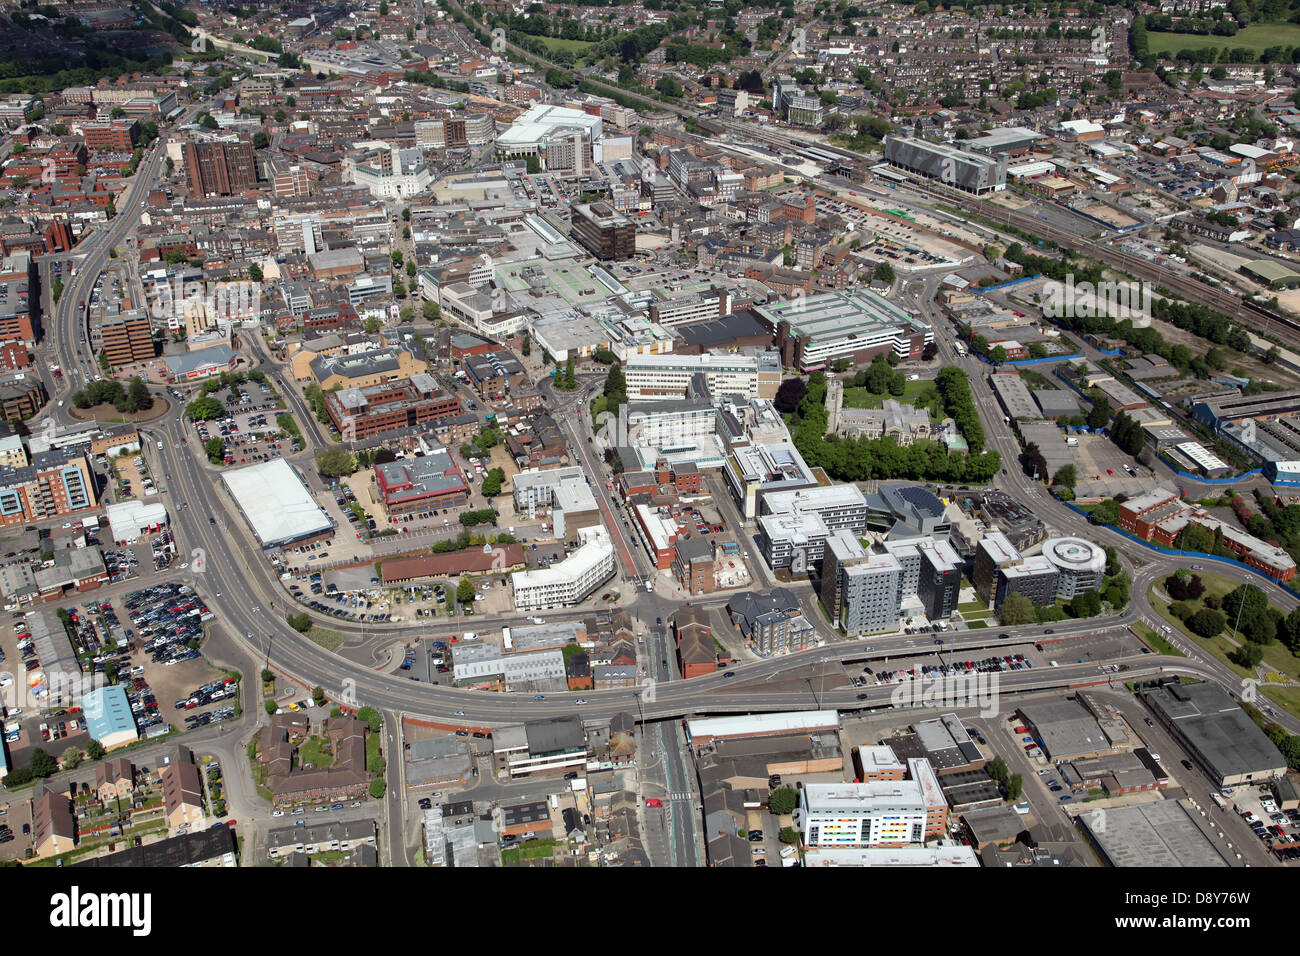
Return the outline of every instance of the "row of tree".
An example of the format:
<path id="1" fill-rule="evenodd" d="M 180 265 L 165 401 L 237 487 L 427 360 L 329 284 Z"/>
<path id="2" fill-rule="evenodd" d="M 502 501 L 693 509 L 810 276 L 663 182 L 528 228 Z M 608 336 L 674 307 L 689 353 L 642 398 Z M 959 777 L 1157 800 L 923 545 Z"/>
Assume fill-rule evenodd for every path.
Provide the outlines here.
<path id="1" fill-rule="evenodd" d="M 90 382 L 85 388 L 74 393 L 72 397 L 73 404 L 79 408 L 85 409 L 106 403 L 111 403 L 118 412 L 131 413 L 148 410 L 152 407 L 154 399 L 147 386 L 141 377 L 133 376 L 125 387 L 117 379 L 102 379 Z"/>

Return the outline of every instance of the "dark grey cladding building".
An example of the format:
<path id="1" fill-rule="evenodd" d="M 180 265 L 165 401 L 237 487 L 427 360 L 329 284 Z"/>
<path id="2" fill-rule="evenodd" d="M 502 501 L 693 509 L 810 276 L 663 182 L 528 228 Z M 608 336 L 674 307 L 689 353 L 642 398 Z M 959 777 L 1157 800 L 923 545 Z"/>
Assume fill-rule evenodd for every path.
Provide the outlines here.
<path id="1" fill-rule="evenodd" d="M 953 145 L 942 144 L 911 137 L 896 137 L 891 135 L 884 138 L 884 154 L 886 161 L 892 165 L 963 190 L 978 194 L 1005 189 L 1007 166 L 1006 154 L 991 156 L 965 150 Z"/>
<path id="2" fill-rule="evenodd" d="M 1286 760 L 1274 744 L 1225 690 L 1216 683 L 1181 684 L 1172 682 L 1143 693 L 1143 698 L 1161 724 L 1165 726 L 1191 755 L 1199 767 L 1219 786 L 1231 786 L 1282 776 L 1286 770 Z"/>

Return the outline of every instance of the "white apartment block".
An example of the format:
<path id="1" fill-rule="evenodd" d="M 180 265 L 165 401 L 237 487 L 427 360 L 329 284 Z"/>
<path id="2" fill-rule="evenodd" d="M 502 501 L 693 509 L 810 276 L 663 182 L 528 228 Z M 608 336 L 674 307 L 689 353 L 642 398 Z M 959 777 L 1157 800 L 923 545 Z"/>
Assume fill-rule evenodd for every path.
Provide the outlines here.
<path id="1" fill-rule="evenodd" d="M 516 572 L 511 577 L 515 608 L 520 611 L 562 607 L 580 602 L 615 573 L 614 551 L 608 532 L 602 527 L 591 527 L 578 530 L 579 548 L 562 561 L 547 568 Z"/>
<path id="2" fill-rule="evenodd" d="M 794 824 L 801 830 L 805 844 L 811 848 L 842 848 L 923 844 L 928 830 L 933 830 L 941 817 L 946 817 L 946 803 L 928 760 L 908 759 L 908 767 L 912 779 L 871 781 L 863 783 L 806 784 L 800 793 L 800 802 L 794 813 Z"/>

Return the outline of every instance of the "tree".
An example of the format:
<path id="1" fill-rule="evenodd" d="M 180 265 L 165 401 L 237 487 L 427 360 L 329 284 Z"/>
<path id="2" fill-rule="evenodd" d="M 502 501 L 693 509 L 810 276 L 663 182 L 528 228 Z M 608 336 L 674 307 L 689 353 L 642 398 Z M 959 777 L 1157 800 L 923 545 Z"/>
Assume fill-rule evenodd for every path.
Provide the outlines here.
<path id="1" fill-rule="evenodd" d="M 368 706 L 360 708 L 357 712 L 356 716 L 358 720 L 368 725 L 369 732 L 377 734 L 382 730 L 382 716 L 375 708 Z"/>
<path id="2" fill-rule="evenodd" d="M 372 334 L 378 332 L 382 327 L 382 321 L 377 317 L 372 315 L 366 318 L 363 324 L 365 331 Z"/>
<path id="3" fill-rule="evenodd" d="M 341 445 L 326 447 L 316 457 L 316 466 L 319 473 L 326 477 L 339 477 L 353 474 L 357 467 L 354 455 Z"/>
<path id="4" fill-rule="evenodd" d="M 1120 514 L 1119 504 L 1113 500 L 1107 499 L 1094 506 L 1091 512 L 1091 519 L 1099 524 L 1111 526 L 1119 524 Z"/>
<path id="5" fill-rule="evenodd" d="M 269 139 L 267 135 L 264 131 L 259 130 L 253 134 L 251 142 L 254 149 L 263 149 L 269 146 Z"/>
<path id="6" fill-rule="evenodd" d="M 440 308 L 437 303 L 430 301 L 425 301 L 422 306 L 422 313 L 424 318 L 429 321 L 437 321 L 441 316 Z"/>
<path id="7" fill-rule="evenodd" d="M 312 689 L 311 695 L 316 706 L 323 706 L 327 698 L 324 688 L 318 685 Z"/>
<path id="8" fill-rule="evenodd" d="M 779 816 L 792 813 L 798 803 L 798 795 L 795 789 L 788 787 L 781 787 L 771 792 L 769 799 L 768 809 L 774 815 Z"/>
<path id="9" fill-rule="evenodd" d="M 1261 626 L 1261 622 L 1267 620 L 1268 600 L 1260 588 L 1244 584 L 1223 596 L 1222 609 L 1226 620 L 1231 622 L 1250 640 L 1256 640 L 1255 634 Z M 1262 640 L 1258 643 L 1268 643 Z"/>
<path id="10" fill-rule="evenodd" d="M 1073 490 L 1077 482 L 1077 472 L 1074 465 L 1070 464 L 1062 467 L 1057 471 L 1053 478 L 1053 484 L 1060 485 Z"/>
<path id="11" fill-rule="evenodd" d="M 106 752 L 102 744 L 98 740 L 92 739 L 87 743 L 86 756 L 90 761 L 97 761 L 103 759 Z"/>
<path id="12" fill-rule="evenodd" d="M 251 281 L 259 283 L 263 281 L 263 273 L 261 268 L 256 262 L 249 265 L 249 274 Z"/>
<path id="13" fill-rule="evenodd" d="M 274 678 L 273 672 L 268 668 L 263 668 L 260 675 L 263 683 L 271 683 Z"/>
<path id="14" fill-rule="evenodd" d="M 463 604 L 472 602 L 475 596 L 475 588 L 471 579 L 467 576 L 462 576 L 458 583 L 456 591 L 456 600 Z"/>
<path id="15" fill-rule="evenodd" d="M 1253 669 L 1261 663 L 1263 656 L 1263 649 L 1261 645 L 1251 642 L 1245 642 L 1228 654 L 1229 659 L 1241 667 Z"/>
<path id="16" fill-rule="evenodd" d="M 273 700 L 268 699 L 264 701 L 264 710 L 269 715 L 274 715 L 277 711 L 279 709 L 277 703 Z"/>
<path id="17" fill-rule="evenodd" d="M 776 410 L 784 414 L 791 414 L 797 410 L 807 393 L 807 385 L 802 378 L 791 378 L 782 382 L 775 396 L 773 404 Z"/>
<path id="18" fill-rule="evenodd" d="M 76 768 L 82 762 L 84 755 L 81 749 L 74 745 L 66 748 L 62 755 L 61 762 L 63 769 L 67 770 Z"/>
<path id="19" fill-rule="evenodd" d="M 201 396 L 188 404 L 185 411 L 186 417 L 193 421 L 207 421 L 224 417 L 225 409 L 221 402 L 209 396 Z"/>
<path id="20" fill-rule="evenodd" d="M 221 464 L 224 459 L 224 446 L 220 437 L 214 437 L 203 443 L 204 452 L 209 462 L 213 464 Z"/>
<path id="21" fill-rule="evenodd" d="M 1033 603 L 1025 596 L 1017 593 L 1012 593 L 1005 598 L 999 610 L 1002 625 L 1013 626 L 1034 623 L 1036 619 L 1036 614 Z"/>
<path id="22" fill-rule="evenodd" d="M 1190 616 L 1185 622 L 1188 628 L 1195 634 L 1204 638 L 1214 637 L 1222 632 L 1226 624 L 1226 618 L 1221 611 L 1203 608 Z"/>
<path id="23" fill-rule="evenodd" d="M 482 481 L 481 492 L 485 498 L 496 496 L 501 493 L 501 487 L 505 477 L 504 470 L 500 468 L 493 468 Z"/>
<path id="24" fill-rule="evenodd" d="M 36 748 L 32 753 L 29 762 L 29 770 L 34 778 L 45 778 L 50 776 L 58 770 L 58 765 L 56 760 L 42 748 Z"/>
<path id="25" fill-rule="evenodd" d="M 381 799 L 385 795 L 386 789 L 386 784 L 383 779 L 377 778 L 370 783 L 369 790 L 370 795 L 376 799 Z"/>
<path id="26" fill-rule="evenodd" d="M 305 612 L 296 614 L 288 614 L 286 618 L 290 626 L 301 633 L 306 633 L 310 631 L 312 627 L 312 622 L 310 617 Z"/>
<path id="27" fill-rule="evenodd" d="M 1023 792 L 1023 782 L 1021 774 L 1012 774 L 1007 777 L 1004 786 L 1005 793 L 1007 801 L 1015 801 L 1019 799 Z"/>
<path id="28" fill-rule="evenodd" d="M 797 845 L 800 839 L 799 831 L 793 827 L 782 827 L 779 833 L 779 839 L 782 844 L 789 845 Z"/>
<path id="29" fill-rule="evenodd" d="M 140 376 L 134 376 L 129 380 L 128 393 L 131 403 L 136 411 L 146 410 L 152 407 L 153 398 L 146 384 Z"/>
<path id="30" fill-rule="evenodd" d="M 986 772 L 989 777 L 1000 784 L 1005 782 L 1008 777 L 1008 769 L 1004 760 L 1001 756 L 996 756 L 985 765 Z"/>
<path id="31" fill-rule="evenodd" d="M 1087 416 L 1087 426 L 1093 429 L 1104 429 L 1110 420 L 1111 412 L 1108 400 L 1102 395 L 1094 403 Z"/>

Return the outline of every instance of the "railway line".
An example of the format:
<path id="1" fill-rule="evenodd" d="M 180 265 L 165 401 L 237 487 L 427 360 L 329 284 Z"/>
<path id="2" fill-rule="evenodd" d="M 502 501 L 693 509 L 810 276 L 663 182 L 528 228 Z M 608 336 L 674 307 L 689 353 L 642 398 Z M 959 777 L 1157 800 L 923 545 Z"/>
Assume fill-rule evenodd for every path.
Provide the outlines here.
<path id="1" fill-rule="evenodd" d="M 1168 269 L 1116 247 L 1078 235 L 1035 216 L 991 204 L 960 190 L 925 180 L 905 172 L 899 172 L 907 188 L 935 200 L 944 202 L 993 222 L 1051 240 L 1060 246 L 1090 257 L 1136 277 L 1166 288 L 1179 298 L 1215 309 L 1259 334 L 1267 333 L 1294 351 L 1300 351 L 1300 321 L 1271 309 L 1249 298 Z M 777 132 L 743 124 L 723 122 L 725 129 L 782 152 L 824 162 L 826 156 L 840 157 L 844 162 L 863 162 L 863 157 L 840 148 L 820 143 L 808 143 Z"/>

